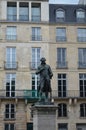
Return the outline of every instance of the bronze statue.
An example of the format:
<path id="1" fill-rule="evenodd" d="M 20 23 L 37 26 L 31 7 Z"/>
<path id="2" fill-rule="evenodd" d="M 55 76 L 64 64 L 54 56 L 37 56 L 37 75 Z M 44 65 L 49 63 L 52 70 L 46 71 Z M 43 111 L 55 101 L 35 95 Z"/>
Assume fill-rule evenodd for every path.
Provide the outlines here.
<path id="1" fill-rule="evenodd" d="M 50 93 L 50 101 L 52 97 L 51 81 L 53 74 L 50 66 L 46 64 L 45 60 L 46 62 L 46 59 L 44 57 L 40 59 L 41 63 L 38 67 L 37 71 L 36 72 L 37 76 L 39 73 L 40 77 L 40 81 L 38 91 L 40 98 L 40 102 L 41 100 L 42 94 L 45 93 L 45 96 L 47 102 L 49 98 L 48 95 L 49 91 Z"/>

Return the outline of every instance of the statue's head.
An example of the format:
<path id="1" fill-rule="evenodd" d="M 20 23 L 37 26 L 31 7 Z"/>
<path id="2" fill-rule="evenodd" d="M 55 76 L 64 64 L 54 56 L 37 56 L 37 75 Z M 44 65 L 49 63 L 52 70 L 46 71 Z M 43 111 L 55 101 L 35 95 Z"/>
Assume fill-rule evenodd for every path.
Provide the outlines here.
<path id="1" fill-rule="evenodd" d="M 45 63 L 46 59 L 43 57 L 40 59 L 41 63 Z"/>

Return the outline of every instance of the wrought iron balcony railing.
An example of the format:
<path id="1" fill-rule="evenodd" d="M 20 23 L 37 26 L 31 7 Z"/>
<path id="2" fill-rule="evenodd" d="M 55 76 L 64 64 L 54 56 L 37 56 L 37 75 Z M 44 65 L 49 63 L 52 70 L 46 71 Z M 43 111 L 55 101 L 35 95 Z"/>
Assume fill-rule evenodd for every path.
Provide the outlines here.
<path id="1" fill-rule="evenodd" d="M 42 41 L 42 36 L 40 35 L 32 35 L 32 39 L 30 40 L 35 41 Z"/>
<path id="2" fill-rule="evenodd" d="M 2 98 L 7 99 L 5 98 L 9 99 L 7 98 L 14 98 L 12 99 L 16 98 L 29 99 L 38 99 L 39 95 L 38 97 L 38 93 L 37 90 L 18 90 L 12 91 L 0 90 L 0 98 Z"/>
<path id="3" fill-rule="evenodd" d="M 40 62 L 30 62 L 30 69 L 34 70 L 37 69 L 40 64 Z"/>
<path id="4" fill-rule="evenodd" d="M 38 94 L 37 90 L 18 90 L 12 91 L 0 90 L 0 98 L 2 98 L 7 99 L 5 98 L 9 99 L 7 98 L 14 98 L 12 99 L 16 98 L 29 99 L 38 99 L 39 98 L 39 94 Z M 82 99 L 86 98 L 86 91 L 73 90 L 61 91 L 53 90 L 52 93 L 52 97 L 56 99 L 59 98 L 57 99 L 61 98 L 63 99 L 68 98 L 78 98 Z M 6 93 L 10 92 L 9 93 L 9 94 Z M 43 96 L 44 98 L 44 95 Z"/>
<path id="5" fill-rule="evenodd" d="M 13 40 L 13 41 L 17 40 L 17 35 L 6 35 L 6 40 L 10 40 L 8 41 Z"/>
<path id="6" fill-rule="evenodd" d="M 61 69 L 62 69 L 68 68 L 68 62 L 64 61 L 66 62 L 62 61 L 64 62 L 57 62 L 56 64 L 56 68 Z"/>
<path id="7" fill-rule="evenodd" d="M 56 36 L 56 42 L 63 42 L 67 41 L 67 38 L 64 36 Z"/>
<path id="8" fill-rule="evenodd" d="M 53 90 L 52 93 L 53 98 L 86 98 L 86 91 L 75 90 L 71 90 L 63 91 Z"/>
<path id="9" fill-rule="evenodd" d="M 17 69 L 18 67 L 18 62 L 6 62 L 5 60 L 4 64 L 4 68 L 7 69 Z"/>

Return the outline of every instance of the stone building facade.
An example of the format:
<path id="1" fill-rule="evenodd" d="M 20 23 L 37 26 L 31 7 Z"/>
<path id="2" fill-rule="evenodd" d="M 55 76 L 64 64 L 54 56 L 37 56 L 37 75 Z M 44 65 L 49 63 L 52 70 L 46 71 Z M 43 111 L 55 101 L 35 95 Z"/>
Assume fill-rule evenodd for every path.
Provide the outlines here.
<path id="1" fill-rule="evenodd" d="M 32 130 L 32 126 L 33 122 L 32 117 L 31 107 L 38 99 L 37 90 L 39 78 L 35 74 L 36 69 L 40 62 L 40 57 L 46 57 L 47 62 L 51 67 L 54 75 L 52 81 L 52 93 L 54 101 L 59 107 L 57 114 L 57 126 L 58 130 L 86 130 L 86 120 L 85 122 L 86 116 L 86 6 L 82 5 L 63 5 L 49 4 L 49 0 L 7 0 L 0 0 L 0 130 Z"/>

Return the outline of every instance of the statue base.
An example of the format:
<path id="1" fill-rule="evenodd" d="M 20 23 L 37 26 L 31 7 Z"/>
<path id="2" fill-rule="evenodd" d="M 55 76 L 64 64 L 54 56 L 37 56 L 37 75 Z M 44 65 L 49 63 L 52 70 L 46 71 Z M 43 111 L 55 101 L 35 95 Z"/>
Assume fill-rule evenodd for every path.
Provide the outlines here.
<path id="1" fill-rule="evenodd" d="M 56 119 L 56 114 L 57 106 L 51 103 L 47 102 L 39 102 L 32 107 L 33 113 L 33 130 L 56 130 L 57 128 L 57 126 L 56 123 L 57 125 L 56 121 L 57 117 Z"/>

